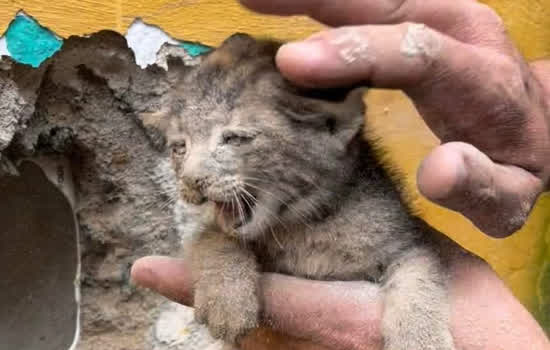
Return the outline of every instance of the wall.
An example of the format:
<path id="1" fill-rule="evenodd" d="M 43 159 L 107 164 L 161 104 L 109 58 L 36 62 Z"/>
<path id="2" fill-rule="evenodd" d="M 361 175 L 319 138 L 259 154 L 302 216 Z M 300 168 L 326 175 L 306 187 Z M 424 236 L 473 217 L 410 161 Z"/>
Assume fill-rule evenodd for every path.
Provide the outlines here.
<path id="1" fill-rule="evenodd" d="M 134 47 L 139 64 L 144 66 L 153 61 L 161 41 L 185 46 L 189 53 L 199 53 L 206 48 L 191 44 L 197 41 L 207 46 L 214 46 L 234 31 L 273 36 L 286 40 L 302 37 L 319 29 L 319 25 L 302 18 L 280 18 L 258 16 L 240 8 L 234 1 L 198 0 L 134 0 L 130 1 L 96 0 L 61 0 L 47 4 L 39 0 L 19 0 L 0 5 L 0 27 L 7 30 L 5 40 L 0 41 L 0 52 L 9 52 L 15 59 L 35 65 L 55 51 L 62 38 L 93 33 L 103 29 L 111 29 L 127 35 L 129 42 L 143 43 Z M 550 235 L 550 196 L 542 196 L 527 225 L 514 236 L 503 240 L 493 240 L 478 232 L 469 222 L 458 215 L 438 207 L 420 198 L 415 204 L 429 222 L 487 260 L 507 283 L 522 302 L 542 321 L 550 327 L 550 320 L 544 318 L 550 314 Z M 427 130 L 406 98 L 398 92 L 378 91 L 369 96 L 369 122 L 384 138 L 390 151 L 390 159 L 406 172 L 409 191 L 414 191 L 414 174 L 420 159 L 438 142 Z M 550 56 L 550 0 L 487 0 L 503 17 L 513 37 L 528 59 Z M 22 26 L 18 21 L 13 21 L 15 13 L 22 9 L 46 28 L 47 32 Z M 146 23 L 160 26 L 165 33 L 134 21 L 138 16 Z M 54 32 L 59 38 L 51 37 Z"/>

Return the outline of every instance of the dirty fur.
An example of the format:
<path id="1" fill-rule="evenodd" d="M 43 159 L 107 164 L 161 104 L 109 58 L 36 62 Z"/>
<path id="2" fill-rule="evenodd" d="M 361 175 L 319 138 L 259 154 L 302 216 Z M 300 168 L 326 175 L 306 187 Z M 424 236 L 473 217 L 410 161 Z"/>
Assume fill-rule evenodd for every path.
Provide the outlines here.
<path id="1" fill-rule="evenodd" d="M 194 305 L 197 319 L 207 324 L 212 334 L 231 344 L 257 326 L 260 319 L 259 280 L 261 272 L 274 272 L 321 280 L 365 280 L 379 285 L 384 297 L 382 329 L 385 350 L 435 349 L 442 350 L 455 349 L 449 328 L 447 252 L 461 250 L 410 214 L 402 203 L 399 192 L 387 173 L 379 163 L 374 148 L 363 136 L 364 88 L 310 90 L 294 87 L 282 77 L 275 67 L 274 56 L 279 44 L 268 41 L 258 41 L 246 35 L 237 34 L 226 40 L 220 48 L 208 55 L 200 65 L 190 69 L 179 77 L 178 89 L 166 96 L 163 110 L 142 117 L 145 123 L 161 130 L 171 151 L 180 196 L 188 203 L 209 205 L 215 212 L 215 220 L 194 239 L 187 250 L 196 277 Z"/>

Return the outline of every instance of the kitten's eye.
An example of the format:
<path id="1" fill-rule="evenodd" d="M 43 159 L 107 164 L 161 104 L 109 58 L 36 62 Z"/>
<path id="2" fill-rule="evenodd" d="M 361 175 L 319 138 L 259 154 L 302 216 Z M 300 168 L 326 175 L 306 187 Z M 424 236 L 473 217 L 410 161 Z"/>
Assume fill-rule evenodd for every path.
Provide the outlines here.
<path id="1" fill-rule="evenodd" d="M 186 145 L 185 141 L 181 141 L 175 143 L 171 145 L 172 154 L 176 156 L 181 156 L 185 155 L 186 151 Z"/>
<path id="2" fill-rule="evenodd" d="M 223 144 L 233 145 L 236 146 L 247 144 L 253 141 L 255 137 L 255 135 L 253 134 L 249 134 L 231 131 L 227 131 L 222 134 L 223 140 Z"/>

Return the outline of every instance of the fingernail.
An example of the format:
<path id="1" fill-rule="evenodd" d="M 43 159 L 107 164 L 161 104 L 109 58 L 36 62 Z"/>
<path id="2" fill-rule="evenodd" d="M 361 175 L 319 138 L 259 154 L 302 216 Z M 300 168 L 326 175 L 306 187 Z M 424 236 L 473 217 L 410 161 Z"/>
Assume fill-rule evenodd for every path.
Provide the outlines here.
<path id="1" fill-rule="evenodd" d="M 153 272 L 146 260 L 148 258 L 143 258 L 136 261 L 133 265 L 131 271 L 131 282 L 136 285 L 146 288 L 151 288 L 153 279 Z"/>

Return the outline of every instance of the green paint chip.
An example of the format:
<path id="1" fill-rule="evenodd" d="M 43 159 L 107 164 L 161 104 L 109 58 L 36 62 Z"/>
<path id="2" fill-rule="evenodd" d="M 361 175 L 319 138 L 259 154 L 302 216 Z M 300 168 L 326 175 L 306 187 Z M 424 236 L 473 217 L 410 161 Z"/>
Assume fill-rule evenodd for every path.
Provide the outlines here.
<path id="1" fill-rule="evenodd" d="M 7 48 L 12 58 L 21 63 L 30 65 L 36 68 L 44 61 L 50 57 L 62 47 L 63 41 L 55 36 L 52 32 L 45 28 L 29 17 L 22 15 L 17 15 L 10 25 L 6 33 Z"/>
<path id="2" fill-rule="evenodd" d="M 213 49 L 209 47 L 198 43 L 186 42 L 184 42 L 179 46 L 183 47 L 190 56 L 195 57 L 205 54 L 211 51 Z"/>

